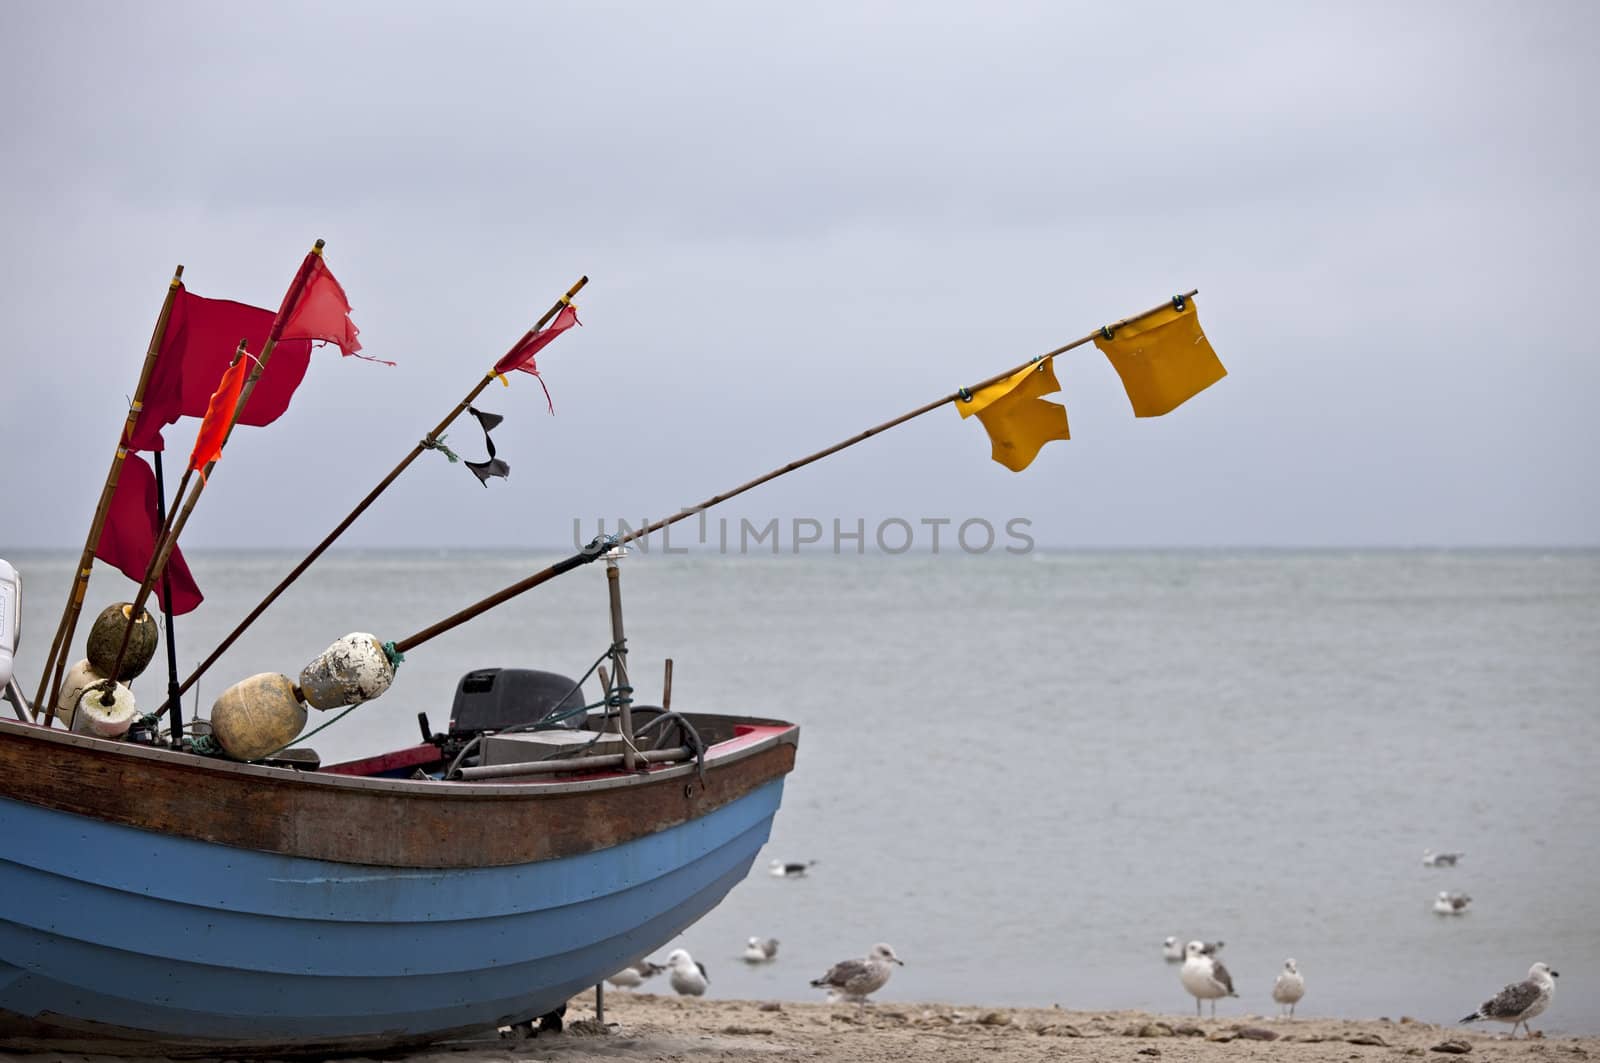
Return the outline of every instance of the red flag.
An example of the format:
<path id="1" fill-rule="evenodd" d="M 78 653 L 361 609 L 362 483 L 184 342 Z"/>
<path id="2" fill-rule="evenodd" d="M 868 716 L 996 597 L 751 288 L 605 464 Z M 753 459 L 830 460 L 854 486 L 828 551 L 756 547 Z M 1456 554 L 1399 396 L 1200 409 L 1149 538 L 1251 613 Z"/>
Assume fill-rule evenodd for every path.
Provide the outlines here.
<path id="1" fill-rule="evenodd" d="M 252 361 L 242 352 L 233 365 L 227 370 L 212 397 L 197 435 L 189 463 L 190 470 L 199 470 L 205 480 L 205 466 L 219 459 L 233 423 L 233 414 L 245 382 L 246 372 Z"/>
<path id="2" fill-rule="evenodd" d="M 136 583 L 142 582 L 151 561 L 160 525 L 155 477 L 150 467 L 138 454 L 129 453 L 123 460 L 117 486 L 107 513 L 103 531 L 96 549 L 97 558 L 117 568 Z M 191 612 L 204 600 L 179 548 L 175 546 L 164 570 L 171 583 L 172 603 L 167 603 L 163 578 L 156 581 L 155 591 L 163 610 L 175 616 Z"/>
<path id="3" fill-rule="evenodd" d="M 344 290 L 328 268 L 320 253 L 310 252 L 302 269 L 304 280 L 298 291 L 292 286 L 279 310 L 279 317 L 283 323 L 280 334 L 280 340 L 296 339 L 319 340 L 337 345 L 345 356 L 355 355 L 361 348 L 357 328 L 349 317 L 351 308 Z M 367 360 L 383 361 L 363 355 Z"/>
<path id="4" fill-rule="evenodd" d="M 145 388 L 142 411 L 125 445 L 132 450 L 164 450 L 163 428 L 184 416 L 202 418 L 241 338 L 254 350 L 262 350 L 275 318 L 270 310 L 232 301 L 195 296 L 179 286 L 155 364 Z M 255 426 L 269 425 L 285 412 L 308 367 L 311 345 L 307 339 L 279 343 L 268 365 L 256 385 L 238 423 Z"/>
<path id="5" fill-rule="evenodd" d="M 494 373 L 501 374 L 515 370 L 528 373 L 539 379 L 553 414 L 553 402 L 538 370 L 535 360 L 536 354 L 573 325 L 581 325 L 576 316 L 576 309 L 571 303 L 564 306 L 550 324 L 517 344 L 494 365 Z"/>

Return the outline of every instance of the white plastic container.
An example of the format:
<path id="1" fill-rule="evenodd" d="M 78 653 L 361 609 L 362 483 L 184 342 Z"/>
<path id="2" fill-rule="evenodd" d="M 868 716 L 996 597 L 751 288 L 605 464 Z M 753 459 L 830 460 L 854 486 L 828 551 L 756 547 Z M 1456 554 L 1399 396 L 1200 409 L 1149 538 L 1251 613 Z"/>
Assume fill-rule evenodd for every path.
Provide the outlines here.
<path id="1" fill-rule="evenodd" d="M 20 637 L 20 619 L 21 578 L 16 569 L 4 560 L 0 558 L 0 687 L 4 687 L 12 679 L 15 653 Z"/>

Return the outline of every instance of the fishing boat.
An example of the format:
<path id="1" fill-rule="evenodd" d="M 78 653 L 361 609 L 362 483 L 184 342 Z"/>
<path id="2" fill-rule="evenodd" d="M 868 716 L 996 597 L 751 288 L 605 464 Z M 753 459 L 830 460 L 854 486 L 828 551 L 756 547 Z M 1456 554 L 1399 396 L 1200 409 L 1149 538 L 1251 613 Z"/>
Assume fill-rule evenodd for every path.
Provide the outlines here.
<path id="1" fill-rule="evenodd" d="M 205 732 L 181 719 L 181 695 L 418 455 L 437 449 L 452 460 L 443 432 L 464 411 L 483 428 L 489 461 L 464 462 L 483 483 L 505 473 L 488 431 L 500 420 L 469 405 L 505 373 L 537 373 L 532 357 L 575 321 L 577 283 L 221 643 L 180 686 L 168 623 L 168 699 L 153 714 L 137 710 L 124 676 L 137 676 L 155 651 L 154 620 L 142 610 L 159 577 L 172 603 L 174 546 L 236 423 L 264 425 L 278 414 L 250 406 L 253 390 L 276 345 L 316 340 L 358 350 L 346 300 L 316 242 L 276 311 L 196 298 L 183 291 L 177 268 L 31 708 L 8 680 L 17 624 L 0 624 L 0 681 L 17 719 L 0 721 L 0 1038 L 9 1046 L 164 1055 L 371 1052 L 515 1025 L 549 1012 L 674 937 L 707 912 L 746 874 L 766 839 L 795 759 L 798 728 L 778 720 L 677 712 L 670 709 L 670 661 L 659 707 L 635 706 L 627 668 L 618 561 L 629 544 L 883 432 L 950 405 L 983 423 L 993 458 L 1021 472 L 1047 441 L 1068 438 L 1065 409 L 1039 397 L 1057 391 L 1052 358 L 1093 341 L 1123 376 L 1137 416 L 1161 416 L 1226 373 L 1199 329 L 1191 290 L 652 523 L 592 544 L 427 628 L 392 642 L 350 633 L 301 671 L 298 680 L 268 672 L 233 684 L 214 702 Z M 422 742 L 361 761 L 326 766 L 299 742 L 308 708 L 348 710 L 385 693 L 406 653 L 542 583 L 604 559 L 613 637 L 601 658 L 578 680 L 520 667 L 469 672 L 457 684 L 446 731 L 436 734 L 422 713 Z M 134 602 L 110 606 L 90 631 L 88 657 L 65 671 L 84 589 L 95 559 L 107 561 L 141 584 Z M 164 509 L 159 447 L 151 447 L 148 424 L 204 417 L 171 511 Z M 206 314 L 216 335 L 244 336 L 230 361 L 207 362 L 206 386 L 174 393 L 166 367 L 180 359 L 186 373 L 223 349 L 194 350 Z M 126 461 L 146 496 L 118 493 L 120 471 L 131 450 L 156 450 L 153 476 L 139 458 Z M 0 579 L 0 618 L 14 614 L 21 583 Z M 265 339 L 253 369 L 244 366 L 252 331 Z M 583 684 L 598 671 L 603 697 L 584 701 Z M 111 513 L 121 535 L 108 552 L 102 532 Z"/>
<path id="2" fill-rule="evenodd" d="M 797 747 L 798 728 L 781 721 L 640 709 L 640 735 L 659 719 L 666 748 L 631 770 L 599 763 L 605 755 L 451 768 L 451 761 L 506 760 L 540 736 L 508 721 L 550 714 L 518 669 L 469 672 L 458 688 L 450 732 L 412 747 L 346 764 L 244 763 L 0 719 L 0 1038 L 11 1048 L 175 1055 L 372 1051 L 421 1044 L 530 1021 L 677 935 L 714 907 L 746 874 L 769 833 Z M 603 710 L 560 732 L 574 748 L 607 737 Z M 484 755 L 460 757 L 475 741 Z"/>

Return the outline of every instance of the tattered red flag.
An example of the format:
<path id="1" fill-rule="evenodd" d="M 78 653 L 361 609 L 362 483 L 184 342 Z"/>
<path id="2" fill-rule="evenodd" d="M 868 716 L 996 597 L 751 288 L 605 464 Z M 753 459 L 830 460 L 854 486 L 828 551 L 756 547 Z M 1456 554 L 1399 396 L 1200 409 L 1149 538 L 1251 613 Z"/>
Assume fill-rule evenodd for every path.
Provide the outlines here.
<path id="1" fill-rule="evenodd" d="M 362 349 L 358 337 L 359 331 L 349 317 L 351 308 L 344 290 L 328 268 L 322 256 L 314 251 L 308 254 L 303 270 L 304 282 L 297 292 L 292 286 L 279 310 L 279 319 L 283 322 L 279 336 L 280 340 L 303 339 L 327 342 L 337 345 L 345 356 L 355 355 L 370 361 L 382 361 L 390 366 L 396 364 L 356 353 Z"/>
<path id="2" fill-rule="evenodd" d="M 183 416 L 202 418 L 242 336 L 252 350 L 262 350 L 275 318 L 274 311 L 233 301 L 205 298 L 192 294 L 179 285 L 160 348 L 144 392 L 142 410 L 125 444 L 130 450 L 164 450 L 163 429 Z M 268 426 L 285 412 L 307 369 L 311 347 L 310 340 L 279 341 L 267 368 L 258 380 L 238 424 Z"/>
<path id="3" fill-rule="evenodd" d="M 204 482 L 206 466 L 220 458 L 224 444 L 233 425 L 233 415 L 245 382 L 246 371 L 252 361 L 242 351 L 234 364 L 227 370 L 211 400 L 197 435 L 189 463 L 189 469 L 200 471 Z"/>
<path id="4" fill-rule="evenodd" d="M 553 402 L 537 368 L 535 355 L 560 335 L 575 325 L 581 325 L 576 316 L 576 307 L 569 303 L 564 306 L 549 325 L 522 340 L 494 365 L 495 374 L 502 374 L 515 370 L 525 372 L 536 377 L 544 389 L 550 409 L 553 414 Z"/>
<path id="5" fill-rule="evenodd" d="M 138 453 L 124 456 L 117 485 L 95 553 L 97 558 L 115 567 L 136 583 L 142 582 L 147 572 L 160 528 L 156 480 L 150 467 Z M 163 611 L 175 616 L 192 612 L 204 599 L 179 548 L 174 546 L 164 570 L 165 576 L 156 582 L 155 591 Z M 172 600 L 168 603 L 165 584 L 170 580 Z"/>

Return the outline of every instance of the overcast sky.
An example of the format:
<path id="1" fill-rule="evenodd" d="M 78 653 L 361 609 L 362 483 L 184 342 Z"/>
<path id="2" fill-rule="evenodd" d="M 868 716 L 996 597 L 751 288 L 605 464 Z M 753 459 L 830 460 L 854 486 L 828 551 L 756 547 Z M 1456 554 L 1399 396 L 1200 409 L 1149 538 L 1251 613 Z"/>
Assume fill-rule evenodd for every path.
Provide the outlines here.
<path id="1" fill-rule="evenodd" d="M 398 362 L 394 369 L 319 350 L 289 413 L 273 427 L 238 431 L 184 537 L 190 548 L 313 544 L 434 425 L 573 279 L 588 273 L 577 329 L 541 355 L 557 416 L 529 377 L 486 392 L 479 405 L 508 417 L 495 439 L 513 474 L 487 489 L 436 454 L 424 455 L 344 539 L 349 546 L 559 546 L 602 517 L 656 518 L 1191 288 L 1229 377 L 1165 418 L 1136 421 L 1105 358 L 1088 346 L 1057 364 L 1074 439 L 1050 444 L 1022 475 L 991 462 L 982 429 L 945 408 L 729 504 L 732 519 L 1026 518 L 1046 546 L 1600 544 L 1598 344 L 1585 322 L 1595 294 L 1596 4 L 1162 4 L 567 4 L 6 4 L 0 7 L 4 164 L 0 174 L 0 453 L 5 515 L 0 547 L 80 547 L 173 265 L 196 294 L 276 306 L 305 250 L 320 235 L 370 354 Z M 192 420 L 167 432 L 177 464 L 192 442 Z M 449 440 L 474 458 L 482 444 L 463 423 Z"/>

